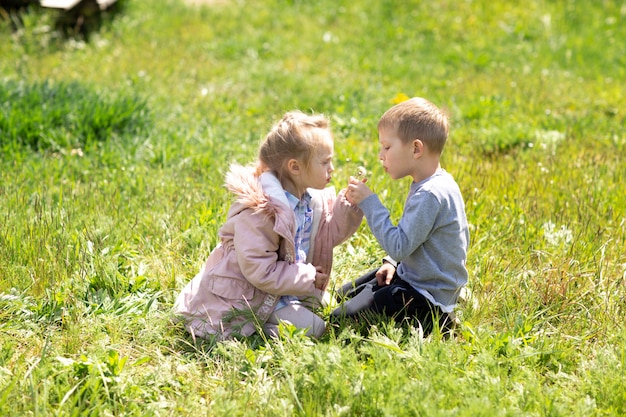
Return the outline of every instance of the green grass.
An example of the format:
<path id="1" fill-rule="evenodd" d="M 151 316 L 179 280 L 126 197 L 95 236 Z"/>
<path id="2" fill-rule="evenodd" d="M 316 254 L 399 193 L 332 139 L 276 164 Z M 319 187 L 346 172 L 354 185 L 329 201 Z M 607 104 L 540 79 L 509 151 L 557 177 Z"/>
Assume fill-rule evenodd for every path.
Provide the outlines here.
<path id="1" fill-rule="evenodd" d="M 0 147 L 5 148 L 27 146 L 37 150 L 62 150 L 73 147 L 77 149 L 92 146 L 95 142 L 107 140 L 116 136 L 141 134 L 141 129 L 146 125 L 145 104 L 134 97 L 108 98 L 88 90 L 76 82 L 51 85 L 45 81 L 39 84 L 27 85 L 9 82 L 0 86 L 0 101 L 3 105 L 0 114 Z"/>
<path id="2" fill-rule="evenodd" d="M 32 8 L 11 21 L 0 20 L 0 295 L 0 415 L 324 415 L 601 416 L 626 414 L 626 331 L 623 325 L 626 301 L 626 143 L 624 110 L 626 106 L 626 12 L 622 3 L 532 0 L 524 3 L 486 1 L 277 1 L 248 2 L 226 1 L 199 8 L 176 2 L 129 2 L 85 42 L 55 33 L 52 14 Z M 424 339 L 415 328 L 377 321 L 332 325 L 324 339 L 315 342 L 286 327 L 283 339 L 268 342 L 259 336 L 225 343 L 193 342 L 169 314 L 176 295 L 198 270 L 214 245 L 230 201 L 222 177 L 231 162 L 246 163 L 254 159 L 259 140 L 279 115 L 294 108 L 326 113 L 332 120 L 335 137 L 335 187 L 342 187 L 359 164 L 371 171 L 369 182 L 398 220 L 409 183 L 386 178 L 377 161 L 376 121 L 402 95 L 424 96 L 449 110 L 452 128 L 442 165 L 455 176 L 464 194 L 472 233 L 468 264 L 473 301 L 462 308 L 457 337 L 449 340 L 436 333 Z M 357 234 L 335 251 L 334 285 L 375 267 L 383 253 L 364 223 Z"/>

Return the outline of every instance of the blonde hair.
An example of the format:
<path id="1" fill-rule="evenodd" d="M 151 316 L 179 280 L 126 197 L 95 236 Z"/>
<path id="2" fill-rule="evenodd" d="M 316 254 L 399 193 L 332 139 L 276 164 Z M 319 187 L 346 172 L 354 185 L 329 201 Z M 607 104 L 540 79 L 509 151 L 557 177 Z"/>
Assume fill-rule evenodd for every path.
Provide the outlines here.
<path id="1" fill-rule="evenodd" d="M 447 140 L 449 127 L 447 114 L 441 110 L 431 102 L 421 97 L 415 97 L 398 104 L 386 111 L 379 120 L 378 129 L 395 129 L 400 140 L 404 143 L 408 143 L 416 139 L 420 139 L 433 152 L 441 153 Z"/>
<path id="2" fill-rule="evenodd" d="M 325 116 L 320 114 L 308 115 L 298 110 L 294 110 L 286 113 L 271 129 L 261 144 L 258 153 L 259 162 L 257 169 L 258 174 L 264 171 L 270 170 L 275 172 L 282 179 L 288 161 L 294 158 L 302 161 L 307 168 L 314 155 L 315 150 L 330 131 L 329 122 Z M 327 130 L 327 134 L 321 134 L 320 130 Z"/>

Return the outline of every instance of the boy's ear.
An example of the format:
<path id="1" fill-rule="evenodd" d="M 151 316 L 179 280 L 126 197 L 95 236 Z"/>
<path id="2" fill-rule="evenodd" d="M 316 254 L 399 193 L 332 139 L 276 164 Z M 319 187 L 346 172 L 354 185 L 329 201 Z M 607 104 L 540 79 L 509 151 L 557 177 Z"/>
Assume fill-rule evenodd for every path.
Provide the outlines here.
<path id="1" fill-rule="evenodd" d="M 414 157 L 418 157 L 422 155 L 424 151 L 424 143 L 419 139 L 415 139 L 413 142 L 413 153 Z"/>

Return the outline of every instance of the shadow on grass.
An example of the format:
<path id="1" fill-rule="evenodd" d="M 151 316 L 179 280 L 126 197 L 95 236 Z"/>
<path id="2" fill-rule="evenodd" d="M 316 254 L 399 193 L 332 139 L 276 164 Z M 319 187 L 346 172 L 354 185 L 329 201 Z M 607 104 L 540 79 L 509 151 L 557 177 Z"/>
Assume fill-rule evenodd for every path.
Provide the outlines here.
<path id="1" fill-rule="evenodd" d="M 125 10 L 126 0 L 118 0 L 103 7 L 95 0 L 81 0 L 68 9 L 42 7 L 39 0 L 0 0 L 0 19 L 9 21 L 13 32 L 25 28 L 25 22 L 29 20 L 25 15 L 39 16 L 44 20 L 50 19 L 53 23 L 55 30 L 66 39 L 81 39 L 88 42 L 91 35 L 107 25 Z"/>

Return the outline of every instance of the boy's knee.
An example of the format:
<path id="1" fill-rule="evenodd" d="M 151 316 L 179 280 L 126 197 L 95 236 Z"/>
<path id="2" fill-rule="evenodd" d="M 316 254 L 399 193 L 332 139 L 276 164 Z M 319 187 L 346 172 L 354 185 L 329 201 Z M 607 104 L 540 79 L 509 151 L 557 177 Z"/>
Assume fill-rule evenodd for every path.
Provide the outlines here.
<path id="1" fill-rule="evenodd" d="M 373 293 L 373 304 L 372 309 L 379 313 L 391 312 L 395 312 L 397 309 L 395 297 L 397 292 L 394 285 L 389 286 L 385 286 L 378 289 Z"/>

